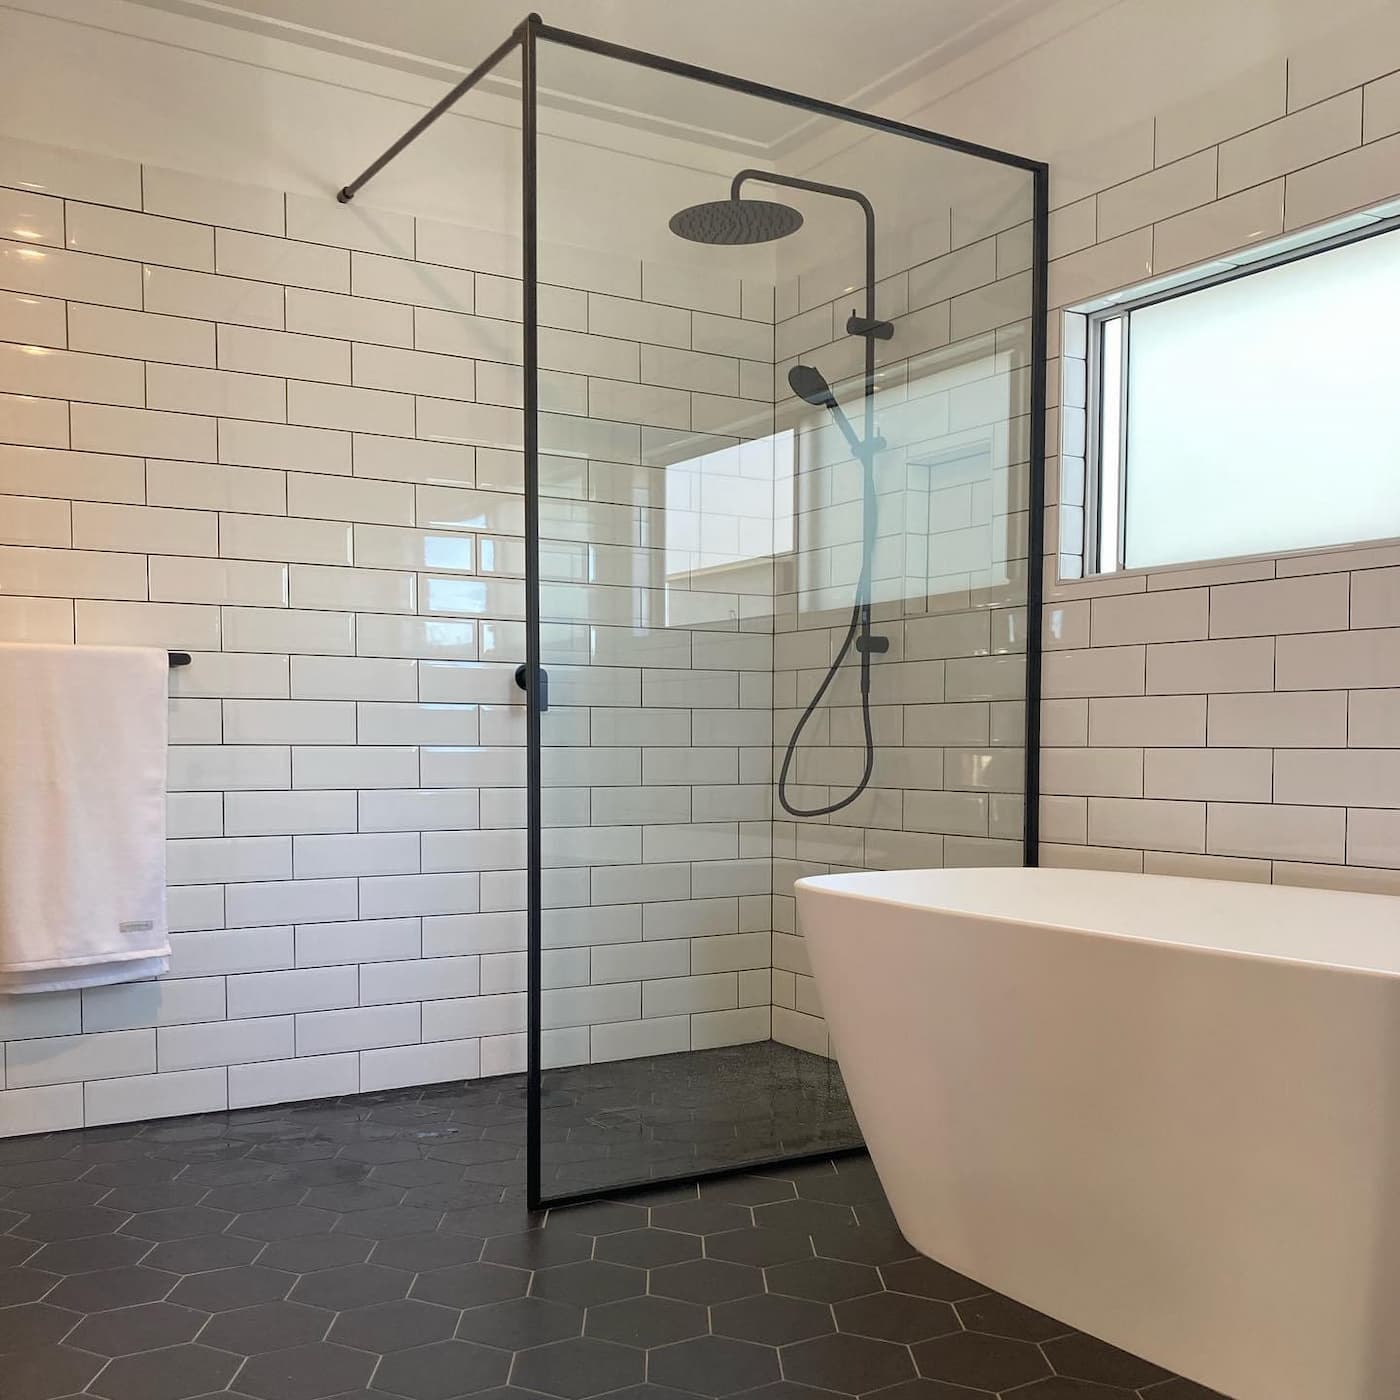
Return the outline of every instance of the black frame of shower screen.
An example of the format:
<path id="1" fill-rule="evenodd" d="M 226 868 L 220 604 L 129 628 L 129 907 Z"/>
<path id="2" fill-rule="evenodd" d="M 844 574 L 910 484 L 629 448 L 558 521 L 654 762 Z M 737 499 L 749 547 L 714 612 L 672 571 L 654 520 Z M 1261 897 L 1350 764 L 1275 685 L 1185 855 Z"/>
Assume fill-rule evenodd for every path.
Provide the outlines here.
<path id="1" fill-rule="evenodd" d="M 1043 162 L 837 104 L 549 25 L 531 12 L 508 37 L 338 195 L 343 203 L 518 48 L 521 62 L 524 426 L 524 470 L 526 561 L 526 658 L 518 675 L 527 696 L 527 837 L 528 871 L 527 956 L 527 1192 L 529 1209 L 555 1207 L 612 1196 L 628 1188 L 664 1186 L 837 1155 L 830 1151 L 780 1157 L 545 1198 L 541 1192 L 542 999 L 542 814 L 541 702 L 545 695 L 540 652 L 538 258 L 538 45 L 540 40 L 610 58 L 1022 170 L 1032 177 L 1032 310 L 1027 575 L 1025 764 L 1023 854 L 1025 865 L 1038 864 L 1039 720 L 1041 677 L 1041 608 L 1043 588 L 1048 300 L 1048 166 Z"/>

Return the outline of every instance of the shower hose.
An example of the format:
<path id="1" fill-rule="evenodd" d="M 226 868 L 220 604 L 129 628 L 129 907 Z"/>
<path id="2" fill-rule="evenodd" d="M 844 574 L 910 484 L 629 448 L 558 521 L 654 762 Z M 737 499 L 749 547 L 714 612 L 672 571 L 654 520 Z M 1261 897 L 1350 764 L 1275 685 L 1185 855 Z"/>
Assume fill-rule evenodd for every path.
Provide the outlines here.
<path id="1" fill-rule="evenodd" d="M 871 584 L 878 511 L 873 466 L 875 444 L 867 437 L 860 450 L 864 474 L 862 561 L 851 615 L 844 639 L 818 687 L 802 713 L 787 744 L 780 771 L 777 794 L 782 808 L 793 817 L 808 818 L 830 815 L 852 805 L 868 787 L 873 771 L 875 754 L 870 706 L 871 654 L 888 650 L 888 639 L 871 635 Z M 843 797 L 826 805 L 808 808 L 796 806 L 787 796 L 789 777 L 799 740 L 854 645 L 860 659 L 860 689 L 864 750 L 863 770 L 857 784 Z"/>

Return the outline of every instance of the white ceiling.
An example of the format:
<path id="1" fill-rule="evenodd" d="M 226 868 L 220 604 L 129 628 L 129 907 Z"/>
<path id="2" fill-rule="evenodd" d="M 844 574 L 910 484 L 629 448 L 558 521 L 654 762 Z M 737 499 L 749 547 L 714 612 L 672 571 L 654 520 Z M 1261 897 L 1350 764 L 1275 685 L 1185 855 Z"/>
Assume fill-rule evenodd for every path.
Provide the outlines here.
<path id="1" fill-rule="evenodd" d="M 548 23 L 805 94 L 867 108 L 1041 7 L 1045 0 L 555 0 L 540 10 Z M 148 5 L 337 51 L 352 45 L 363 56 L 402 66 L 416 59 L 450 70 L 468 70 L 506 36 L 528 10 L 529 0 L 141 0 Z M 791 112 L 768 112 L 711 90 L 687 100 L 673 78 L 652 82 L 633 69 L 623 107 L 760 145 L 777 143 L 800 124 Z M 552 73 L 541 59 L 541 84 L 591 102 L 619 101 L 608 89 L 607 64 L 572 53 L 554 59 Z"/>

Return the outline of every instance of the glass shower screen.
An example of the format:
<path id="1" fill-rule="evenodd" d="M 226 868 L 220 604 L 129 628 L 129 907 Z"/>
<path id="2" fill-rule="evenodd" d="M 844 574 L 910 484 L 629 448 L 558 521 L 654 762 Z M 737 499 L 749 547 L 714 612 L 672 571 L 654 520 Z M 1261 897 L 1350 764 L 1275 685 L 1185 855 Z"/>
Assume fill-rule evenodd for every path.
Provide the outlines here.
<path id="1" fill-rule="evenodd" d="M 543 678 L 532 740 L 532 1128 L 536 1197 L 545 1203 L 860 1145 L 796 922 L 792 884 L 806 874 L 892 867 L 1021 863 L 1026 857 L 1026 699 L 1035 677 L 1027 635 L 1036 540 L 1037 297 L 1043 296 L 1044 213 L 1034 164 L 544 28 L 527 45 L 526 181 L 535 193 L 534 285 L 527 286 L 528 486 L 534 483 L 532 637 Z"/>

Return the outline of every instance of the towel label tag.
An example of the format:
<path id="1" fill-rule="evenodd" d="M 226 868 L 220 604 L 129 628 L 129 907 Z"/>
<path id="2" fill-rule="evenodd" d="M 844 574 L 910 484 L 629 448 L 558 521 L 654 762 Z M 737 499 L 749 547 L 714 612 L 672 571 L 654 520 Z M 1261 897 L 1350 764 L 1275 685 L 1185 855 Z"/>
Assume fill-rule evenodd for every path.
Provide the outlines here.
<path id="1" fill-rule="evenodd" d="M 152 919 L 142 921 L 127 921 L 119 923 L 119 932 L 124 934 L 151 931 L 154 926 Z"/>

